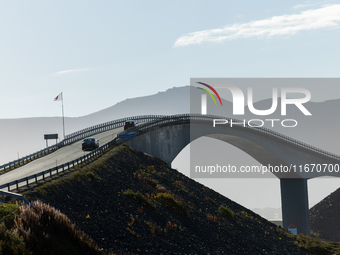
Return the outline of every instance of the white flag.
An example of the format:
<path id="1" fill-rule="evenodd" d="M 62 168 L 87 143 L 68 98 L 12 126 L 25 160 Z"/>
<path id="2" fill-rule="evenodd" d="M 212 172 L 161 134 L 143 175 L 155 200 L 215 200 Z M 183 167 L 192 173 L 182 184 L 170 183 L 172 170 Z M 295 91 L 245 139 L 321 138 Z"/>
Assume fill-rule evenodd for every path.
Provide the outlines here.
<path id="1" fill-rule="evenodd" d="M 54 101 L 58 101 L 62 100 L 62 91 L 54 100 Z"/>

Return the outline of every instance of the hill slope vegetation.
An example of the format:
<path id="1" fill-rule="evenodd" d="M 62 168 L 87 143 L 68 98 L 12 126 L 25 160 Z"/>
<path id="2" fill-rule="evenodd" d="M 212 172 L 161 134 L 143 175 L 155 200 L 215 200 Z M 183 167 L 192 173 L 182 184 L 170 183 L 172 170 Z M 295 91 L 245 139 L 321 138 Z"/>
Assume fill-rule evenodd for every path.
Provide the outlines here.
<path id="1" fill-rule="evenodd" d="M 340 220 L 339 216 L 340 206 L 340 188 L 339 188 L 310 209 L 310 222 L 311 230 L 319 235 L 326 240 L 340 242 Z"/>
<path id="2" fill-rule="evenodd" d="M 164 254 L 174 253 L 183 254 L 255 254 L 306 254 L 298 247 L 296 238 L 258 215 L 223 196 L 168 167 L 165 163 L 151 156 L 135 151 L 124 144 L 111 150 L 98 160 L 68 175 L 50 183 L 46 183 L 30 191 L 26 191 L 24 195 L 31 200 L 38 199 L 55 207 L 65 214 L 107 252 L 126 254 L 137 254 L 141 253 Z"/>

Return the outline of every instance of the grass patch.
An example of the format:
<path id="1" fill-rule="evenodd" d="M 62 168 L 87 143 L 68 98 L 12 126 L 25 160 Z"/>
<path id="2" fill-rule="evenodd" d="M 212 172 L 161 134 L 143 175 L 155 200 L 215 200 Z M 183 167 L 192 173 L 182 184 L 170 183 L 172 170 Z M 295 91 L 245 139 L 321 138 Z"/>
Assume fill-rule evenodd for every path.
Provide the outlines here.
<path id="1" fill-rule="evenodd" d="M 34 254 L 77 254 L 80 249 L 85 253 L 92 254 L 99 254 L 98 248 L 94 241 L 72 223 L 64 214 L 50 206 L 38 201 L 34 201 L 31 207 L 24 205 L 19 207 L 19 214 L 15 222 L 14 233 L 19 236 L 24 240 L 26 248 Z"/>
<path id="2" fill-rule="evenodd" d="M 154 188 L 158 185 L 158 181 L 155 180 L 149 177 L 147 177 L 144 173 L 144 175 L 140 173 L 137 173 L 138 171 L 135 174 L 134 172 L 134 177 L 136 177 L 140 180 L 142 180 L 146 182 L 148 184 Z"/>
<path id="3" fill-rule="evenodd" d="M 167 193 L 158 193 L 155 195 L 155 199 L 161 203 L 163 205 L 169 209 L 176 212 L 181 215 L 186 216 L 190 215 L 189 214 L 183 201 L 176 200 L 171 194 Z"/>
<path id="4" fill-rule="evenodd" d="M 152 173 L 156 172 L 155 171 L 154 167 L 152 166 L 144 167 L 146 166 L 140 165 L 140 167 L 136 172 L 136 174 L 139 174 L 143 176 L 144 177 L 149 177 L 151 174 Z"/>
<path id="5" fill-rule="evenodd" d="M 93 172 L 91 171 L 89 171 L 85 174 L 86 176 L 89 180 L 94 180 L 95 178 L 95 176 Z"/>
<path id="6" fill-rule="evenodd" d="M 319 240 L 325 240 L 325 238 L 319 233 L 311 232 L 310 235 L 311 237 Z"/>
<path id="7" fill-rule="evenodd" d="M 26 255 L 30 254 L 25 247 L 25 244 L 22 238 L 17 235 L 13 233 L 14 223 L 15 218 L 18 214 L 17 211 L 20 206 L 13 204 L 0 204 L 0 255 Z"/>
<path id="8" fill-rule="evenodd" d="M 138 202 L 142 204 L 151 209 L 155 210 L 156 208 L 156 206 L 143 195 L 138 191 L 136 193 L 134 192 L 130 189 L 127 190 L 123 192 L 123 193 L 128 196 L 132 198 Z"/>
<path id="9" fill-rule="evenodd" d="M 340 243 L 338 242 L 327 242 L 318 240 L 311 237 L 306 236 L 302 234 L 298 234 L 300 235 L 294 236 L 296 240 L 298 246 L 309 253 L 310 254 L 321 254 L 319 255 L 328 254 L 339 254 L 340 252 Z"/>
<path id="10" fill-rule="evenodd" d="M 254 217 L 246 212 L 247 211 L 242 210 L 239 214 L 240 215 L 243 217 L 248 218 L 252 220 L 254 219 Z"/>
<path id="11" fill-rule="evenodd" d="M 179 187 L 183 190 L 187 192 L 188 191 L 187 186 L 183 183 L 185 182 L 181 181 L 178 180 L 174 182 L 175 185 Z"/>
<path id="12" fill-rule="evenodd" d="M 14 222 L 15 218 L 18 214 L 17 213 L 19 206 L 15 204 L 0 204 L 0 222 L 5 224 L 5 227 L 8 229 L 12 229 L 14 226 Z"/>
<path id="13" fill-rule="evenodd" d="M 13 232 L 13 230 L 7 229 L 5 223 L 1 221 L 0 226 L 0 255 L 27 255 L 31 254 L 25 247 L 25 242 L 24 244 L 23 238 L 20 237 Z"/>
<path id="14" fill-rule="evenodd" d="M 160 228 L 155 224 L 151 222 L 147 221 L 144 220 L 144 223 L 150 227 L 151 234 L 153 235 L 157 232 L 155 231 L 160 231 Z"/>
<path id="15" fill-rule="evenodd" d="M 222 206 L 222 205 L 218 208 L 218 212 L 223 215 L 231 219 L 235 218 L 234 217 L 234 213 L 231 209 L 226 206 Z"/>
<path id="16" fill-rule="evenodd" d="M 309 237 L 301 233 L 297 235 L 295 235 L 281 228 L 277 227 L 276 230 L 280 233 L 285 235 L 290 238 L 294 241 L 295 240 L 294 244 L 298 246 L 300 248 L 305 251 L 309 254 L 325 255 L 332 254 L 340 254 L 340 242 L 330 242 L 319 240 L 313 237 Z"/>
<path id="17" fill-rule="evenodd" d="M 63 177 L 57 176 L 51 179 L 45 178 L 49 181 L 39 181 L 38 184 L 30 188 L 24 187 L 20 188 L 22 194 L 24 194 L 27 199 L 32 200 L 37 197 L 40 197 L 51 191 L 55 192 L 56 191 L 75 181 L 87 181 L 97 179 L 96 172 L 102 169 L 105 169 L 109 167 L 109 163 L 107 161 L 113 156 L 121 151 L 125 150 L 129 147 L 123 145 L 115 147 L 98 157 L 95 161 L 91 162 L 86 165 L 82 167 L 78 165 L 73 171 L 65 171 L 65 174 L 61 175 Z"/>

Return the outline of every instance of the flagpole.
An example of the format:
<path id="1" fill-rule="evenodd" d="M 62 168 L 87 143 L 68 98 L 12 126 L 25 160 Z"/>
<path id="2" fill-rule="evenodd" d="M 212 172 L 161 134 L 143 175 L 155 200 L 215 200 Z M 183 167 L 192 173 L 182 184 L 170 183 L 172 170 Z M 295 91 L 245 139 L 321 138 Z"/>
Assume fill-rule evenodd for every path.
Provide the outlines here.
<path id="1" fill-rule="evenodd" d="M 65 131 L 64 118 L 64 114 L 63 99 L 63 92 L 62 95 L 62 111 L 63 125 L 63 136 L 65 140 Z"/>

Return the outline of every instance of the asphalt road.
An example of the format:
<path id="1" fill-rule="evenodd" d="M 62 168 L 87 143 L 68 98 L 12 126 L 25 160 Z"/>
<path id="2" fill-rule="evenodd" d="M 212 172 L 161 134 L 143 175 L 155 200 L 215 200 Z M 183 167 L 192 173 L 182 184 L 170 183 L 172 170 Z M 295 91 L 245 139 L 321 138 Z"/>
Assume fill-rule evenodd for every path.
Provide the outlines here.
<path id="1" fill-rule="evenodd" d="M 68 162 L 78 158 L 92 151 L 82 151 L 82 140 L 81 140 L 74 143 L 61 148 L 54 152 L 41 158 L 35 160 L 27 164 L 0 176 L 0 185 L 14 181 L 49 169 L 54 167 Z M 117 133 L 123 131 L 123 127 L 118 128 L 114 129 L 108 131 L 91 136 L 97 138 L 100 146 L 105 144 L 111 140 L 116 137 Z"/>

